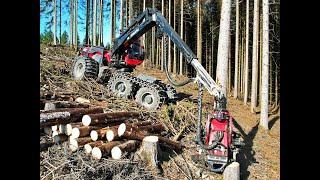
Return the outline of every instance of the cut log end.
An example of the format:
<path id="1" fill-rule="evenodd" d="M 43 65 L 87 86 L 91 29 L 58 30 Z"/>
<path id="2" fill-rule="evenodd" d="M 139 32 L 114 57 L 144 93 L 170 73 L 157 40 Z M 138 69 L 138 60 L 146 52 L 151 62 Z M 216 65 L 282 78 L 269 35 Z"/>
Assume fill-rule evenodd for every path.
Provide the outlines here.
<path id="1" fill-rule="evenodd" d="M 125 123 L 123 123 L 119 125 L 118 130 L 118 136 L 120 137 L 124 134 L 126 130 L 126 126 Z"/>
<path id="2" fill-rule="evenodd" d="M 58 131 L 58 126 L 56 125 L 52 126 L 51 127 L 52 131 Z"/>
<path id="3" fill-rule="evenodd" d="M 71 124 L 67 124 L 66 127 L 66 135 L 70 136 L 72 133 L 72 125 Z"/>
<path id="4" fill-rule="evenodd" d="M 146 141 L 152 143 L 157 143 L 159 140 L 158 136 L 148 136 L 144 138 L 143 141 Z"/>
<path id="5" fill-rule="evenodd" d="M 76 139 L 70 138 L 69 143 L 69 147 L 73 153 L 75 151 L 78 149 L 78 143 Z"/>
<path id="6" fill-rule="evenodd" d="M 114 147 L 111 151 L 111 155 L 113 159 L 120 159 L 122 155 L 122 152 L 120 148 L 116 146 L 117 147 Z"/>
<path id="7" fill-rule="evenodd" d="M 92 156 L 93 158 L 98 160 L 101 159 L 102 155 L 102 154 L 101 150 L 97 147 L 95 147 L 93 148 L 91 154 L 92 152 Z"/>
<path id="8" fill-rule="evenodd" d="M 78 138 L 80 135 L 80 130 L 77 128 L 73 128 L 72 131 L 72 133 L 71 133 L 74 138 Z"/>
<path id="9" fill-rule="evenodd" d="M 115 136 L 114 132 L 112 130 L 108 130 L 106 133 L 106 137 L 109 142 L 113 140 Z"/>
<path id="10" fill-rule="evenodd" d="M 98 139 L 98 135 L 97 131 L 93 130 L 90 132 L 90 136 L 93 141 L 99 140 Z"/>
<path id="11" fill-rule="evenodd" d="M 92 147 L 88 144 L 87 143 L 84 147 L 86 154 L 90 154 L 92 150 Z"/>
<path id="12" fill-rule="evenodd" d="M 82 124 L 85 126 L 89 126 L 91 123 L 91 117 L 88 115 L 84 115 L 82 118 Z"/>

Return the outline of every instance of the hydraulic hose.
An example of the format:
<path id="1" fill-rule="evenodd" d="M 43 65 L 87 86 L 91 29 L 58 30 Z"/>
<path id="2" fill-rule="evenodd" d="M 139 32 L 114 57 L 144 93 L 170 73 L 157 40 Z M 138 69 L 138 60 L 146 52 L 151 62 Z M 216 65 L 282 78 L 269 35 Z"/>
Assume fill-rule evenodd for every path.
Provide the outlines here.
<path id="1" fill-rule="evenodd" d="M 166 54 L 167 50 L 167 37 L 168 36 L 164 35 L 164 37 L 165 41 L 164 44 L 165 48 L 164 46 L 165 51 L 164 58 L 164 67 L 167 78 L 172 85 L 178 87 L 180 87 L 185 85 L 193 81 L 193 79 L 189 78 L 190 79 L 181 82 L 177 82 L 174 80 L 173 79 L 169 71 L 168 72 L 167 57 L 166 59 L 167 53 Z"/>
<path id="2" fill-rule="evenodd" d="M 204 149 L 206 150 L 210 150 L 214 148 L 218 145 L 224 146 L 226 149 L 226 146 L 218 141 L 213 141 L 212 144 L 208 145 L 204 145 L 201 138 L 202 134 L 201 130 L 202 130 L 201 126 L 202 112 L 202 102 L 203 86 L 199 81 L 198 84 L 199 90 L 198 101 L 198 116 L 197 133 L 197 141 L 200 146 Z M 207 133 L 209 133 L 208 131 Z"/>

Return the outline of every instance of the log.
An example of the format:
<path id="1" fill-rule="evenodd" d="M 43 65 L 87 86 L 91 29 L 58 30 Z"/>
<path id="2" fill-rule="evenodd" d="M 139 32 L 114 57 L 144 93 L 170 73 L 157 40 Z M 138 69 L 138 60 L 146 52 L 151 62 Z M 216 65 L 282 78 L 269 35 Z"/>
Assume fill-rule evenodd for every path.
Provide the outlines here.
<path id="1" fill-rule="evenodd" d="M 84 147 L 86 154 L 91 154 L 92 148 L 100 146 L 103 144 L 103 141 L 99 140 L 101 141 L 96 141 L 85 144 Z"/>
<path id="2" fill-rule="evenodd" d="M 138 147 L 140 143 L 139 141 L 135 140 L 130 140 L 126 142 L 117 146 L 113 147 L 111 151 L 111 155 L 113 159 L 120 159 L 124 151 L 125 152 L 129 152 L 133 151 L 138 148 Z"/>
<path id="3" fill-rule="evenodd" d="M 46 106 L 50 107 L 50 106 L 55 108 L 50 109 L 50 108 L 48 109 L 44 108 L 44 110 L 55 110 L 56 108 L 89 108 L 90 106 L 91 105 L 70 101 L 54 101 L 54 102 L 46 100 L 44 100 L 41 102 L 46 104 L 44 104 L 45 108 Z M 58 110 L 60 109 L 56 109 Z"/>
<path id="4" fill-rule="evenodd" d="M 68 136 L 64 134 L 57 134 L 59 135 L 55 135 L 53 138 L 53 142 L 55 143 L 59 143 L 57 144 L 64 142 L 68 140 Z"/>
<path id="5" fill-rule="evenodd" d="M 105 139 L 107 134 L 107 131 L 110 131 L 108 130 L 112 129 L 111 132 L 108 133 L 109 135 L 109 139 L 112 138 L 110 141 L 114 139 L 114 135 L 115 136 L 117 136 L 117 132 L 118 126 L 116 125 L 117 126 L 106 127 L 96 130 L 92 130 L 90 133 L 90 137 L 91 137 L 93 141 L 95 141 L 99 139 Z"/>
<path id="6" fill-rule="evenodd" d="M 118 127 L 120 126 L 115 126 L 108 128 L 106 131 L 106 138 L 108 142 L 118 139 L 119 139 L 118 132 Z"/>
<path id="7" fill-rule="evenodd" d="M 58 125 L 53 125 L 55 126 L 51 126 L 52 131 L 58 131 Z"/>
<path id="8" fill-rule="evenodd" d="M 70 123 L 66 125 L 66 134 L 69 136 L 73 135 L 72 134 L 72 129 L 76 127 L 81 127 L 82 125 L 82 123 L 80 122 L 76 122 L 74 123 Z"/>
<path id="9" fill-rule="evenodd" d="M 103 108 L 70 108 L 59 112 L 54 112 L 48 111 L 50 112 L 44 112 L 40 114 L 40 127 L 45 127 L 60 124 L 67 124 L 73 122 L 79 122 L 84 114 L 97 113 L 101 113 L 103 112 Z"/>
<path id="10" fill-rule="evenodd" d="M 98 160 L 101 159 L 102 156 L 106 156 L 109 155 L 113 147 L 121 144 L 123 142 L 117 141 L 110 141 L 112 142 L 104 143 L 103 145 L 96 147 L 93 148 L 91 153 L 93 158 Z"/>
<path id="11" fill-rule="evenodd" d="M 69 148 L 70 148 L 72 152 L 76 151 L 78 148 L 83 146 L 88 143 L 92 142 L 91 138 L 89 137 L 78 138 L 74 138 L 70 137 L 69 140 Z"/>
<path id="12" fill-rule="evenodd" d="M 158 138 L 161 144 L 164 144 L 174 149 L 175 150 L 181 150 L 182 147 L 180 142 L 171 140 L 170 139 L 159 136 L 158 137 Z M 136 130 L 128 131 L 126 130 L 123 134 L 123 136 L 127 138 L 128 139 L 133 139 L 142 141 L 145 136 L 142 132 Z"/>
<path id="13" fill-rule="evenodd" d="M 92 125 L 100 124 L 105 123 L 119 122 L 121 123 L 128 119 L 129 118 L 135 118 L 139 117 L 139 113 L 137 112 L 113 112 L 109 113 L 89 114 L 83 116 L 82 121 L 83 125 L 87 126 Z"/>
<path id="14" fill-rule="evenodd" d="M 226 180 L 240 180 L 240 164 L 237 162 L 232 162 L 231 164 L 226 167 L 223 173 L 223 179 Z"/>
<path id="15" fill-rule="evenodd" d="M 147 136 L 142 140 L 142 144 L 137 154 L 141 159 L 142 161 L 146 163 L 147 167 L 149 167 L 152 169 L 157 169 L 160 161 L 159 162 L 159 158 L 161 155 L 161 150 L 159 146 L 159 140 L 157 136 Z"/>
<path id="16" fill-rule="evenodd" d="M 125 131 L 138 130 L 146 130 L 152 132 L 156 131 L 160 131 L 164 130 L 164 127 L 161 125 L 157 124 L 155 125 L 151 125 L 152 122 L 150 121 L 142 121 L 144 122 L 130 123 L 123 123 L 119 125 L 118 131 L 119 137 L 121 137 Z M 154 126 L 156 127 L 153 127 Z"/>
<path id="17" fill-rule="evenodd" d="M 74 127 L 72 130 L 71 136 L 74 138 L 85 137 L 85 136 L 89 136 L 91 131 L 93 130 L 100 129 L 100 127 L 92 126 L 82 126 L 80 127 Z"/>

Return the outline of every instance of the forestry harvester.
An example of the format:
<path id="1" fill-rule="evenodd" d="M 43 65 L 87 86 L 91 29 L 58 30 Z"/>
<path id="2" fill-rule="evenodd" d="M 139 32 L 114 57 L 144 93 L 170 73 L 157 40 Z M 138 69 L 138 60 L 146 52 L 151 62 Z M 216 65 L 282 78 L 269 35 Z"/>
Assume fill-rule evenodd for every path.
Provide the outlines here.
<path id="1" fill-rule="evenodd" d="M 81 47 L 79 54 L 76 58 L 73 67 L 73 75 L 74 79 L 81 80 L 91 78 L 107 84 L 110 90 L 118 96 L 124 98 L 134 98 L 137 103 L 148 109 L 155 110 L 165 103 L 174 102 L 177 97 L 176 91 L 173 87 L 183 86 L 191 82 L 196 82 L 199 86 L 198 109 L 198 119 L 197 142 L 199 146 L 199 157 L 205 160 L 207 166 L 214 172 L 222 172 L 227 164 L 236 160 L 236 155 L 243 144 L 239 135 L 234 131 L 233 120 L 226 108 L 226 97 L 221 88 L 213 79 L 199 62 L 196 56 L 184 41 L 180 37 L 168 23 L 161 13 L 154 9 L 147 9 L 133 20 L 129 27 L 113 42 L 112 49 L 108 51 L 104 47 L 94 46 Z M 144 48 L 140 45 L 139 38 L 153 27 L 157 27 L 157 38 L 164 36 L 164 47 L 165 51 L 164 67 L 167 78 L 172 85 L 163 83 L 162 81 L 152 77 L 141 74 L 137 76 L 132 75 L 133 69 L 144 61 Z M 168 36 L 184 56 L 188 65 L 191 65 L 197 73 L 197 76 L 182 82 L 177 82 L 173 80 L 168 70 L 166 55 L 167 49 Z M 210 94 L 214 96 L 213 112 L 209 113 L 206 123 L 204 137 L 201 123 L 203 86 L 207 89 Z"/>

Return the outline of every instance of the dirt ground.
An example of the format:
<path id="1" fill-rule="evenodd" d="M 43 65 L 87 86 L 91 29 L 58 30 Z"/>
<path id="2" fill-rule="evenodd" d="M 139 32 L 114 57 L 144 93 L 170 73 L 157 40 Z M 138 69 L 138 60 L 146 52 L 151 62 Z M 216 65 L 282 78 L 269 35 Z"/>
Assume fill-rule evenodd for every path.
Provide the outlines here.
<path id="1" fill-rule="evenodd" d="M 151 173 L 140 163 L 133 160 L 134 153 L 128 154 L 125 159 L 118 161 L 112 160 L 108 158 L 104 158 L 99 162 L 94 161 L 84 155 L 82 151 L 72 154 L 68 152 L 65 144 L 59 145 L 55 145 L 46 151 L 41 152 L 40 162 L 41 176 L 42 179 L 54 178 L 59 179 L 164 179 L 223 179 L 221 174 L 210 173 L 205 171 L 200 174 L 200 168 L 191 160 L 190 155 L 194 153 L 196 145 L 194 141 L 196 136 L 196 132 L 197 90 L 196 84 L 189 84 L 183 87 L 177 88 L 180 98 L 176 105 L 163 106 L 159 111 L 151 112 L 148 118 L 164 123 L 167 128 L 166 137 L 172 138 L 182 130 L 182 135 L 180 140 L 185 147 L 181 152 L 177 152 L 164 148 L 164 153 L 162 165 L 163 175 L 155 175 Z M 241 100 L 237 100 L 232 97 L 228 97 L 228 109 L 237 122 L 235 124 L 244 139 L 246 144 L 239 154 L 241 171 L 241 179 L 280 179 L 280 120 L 279 116 L 280 112 L 276 115 L 270 115 L 269 124 L 269 133 L 258 127 L 259 119 L 259 114 L 254 114 L 250 113 L 249 105 L 245 105 Z M 107 98 L 101 101 L 93 101 L 111 111 L 116 111 L 120 109 L 141 110 L 139 106 L 130 100 L 122 100 L 115 98 Z M 137 74 L 142 73 L 156 77 L 168 83 L 164 72 L 154 68 L 146 61 L 144 69 L 141 65 L 134 73 Z M 54 52 L 53 59 L 57 58 L 62 59 L 72 59 L 72 52 L 66 51 L 68 53 L 57 53 L 57 50 L 50 48 L 42 48 L 40 51 L 48 57 Z M 204 92 L 204 115 L 211 106 L 212 98 L 207 92 Z M 174 112 L 173 118 L 168 117 L 169 112 Z M 184 77 L 174 77 L 179 80 L 186 78 Z M 45 141 L 43 135 L 40 141 Z M 64 88 L 69 86 L 62 86 Z"/>

